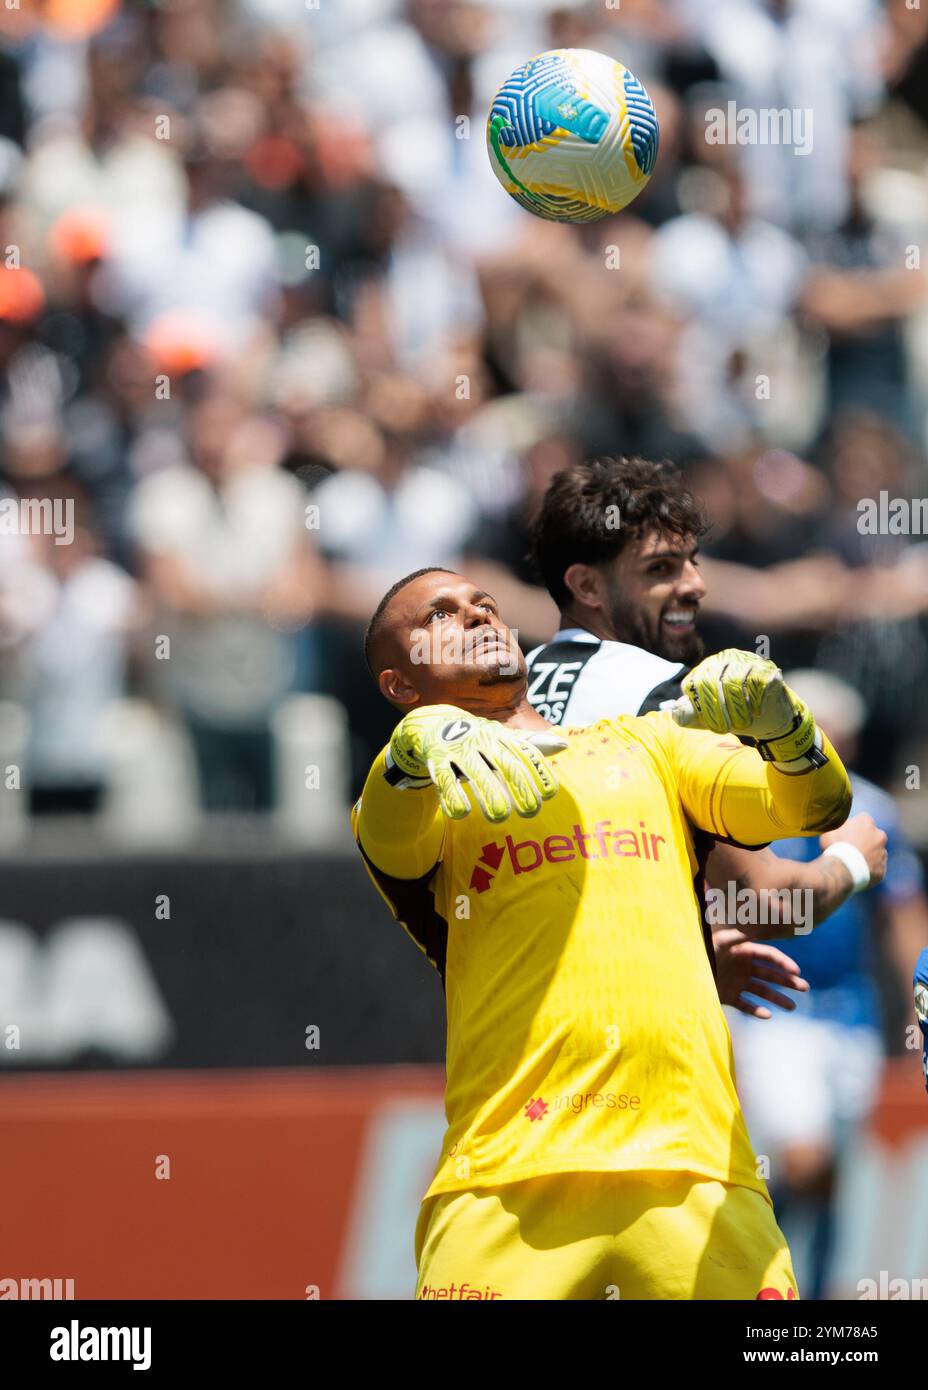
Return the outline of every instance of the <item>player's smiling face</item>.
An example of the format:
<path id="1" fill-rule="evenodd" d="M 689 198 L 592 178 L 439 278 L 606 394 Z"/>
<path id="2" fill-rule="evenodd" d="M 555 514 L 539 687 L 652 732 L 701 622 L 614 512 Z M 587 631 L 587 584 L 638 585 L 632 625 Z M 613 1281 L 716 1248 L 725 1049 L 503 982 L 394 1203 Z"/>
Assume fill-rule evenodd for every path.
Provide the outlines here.
<path id="1" fill-rule="evenodd" d="M 699 605 L 707 590 L 698 569 L 698 546 L 689 538 L 652 532 L 628 545 L 607 570 L 603 613 L 613 639 L 639 646 L 666 659 L 686 664 L 697 662 L 703 654 L 703 643 L 696 629 Z"/>
<path id="2" fill-rule="evenodd" d="M 424 575 L 406 585 L 392 600 L 389 612 L 390 626 L 394 639 L 394 664 L 397 674 L 418 694 L 420 703 L 456 703 L 465 706 L 468 696 L 485 694 L 488 687 L 524 685 L 527 668 L 516 637 L 500 618 L 496 601 L 469 581 L 455 574 L 437 572 Z M 381 677 L 381 688 L 389 698 L 394 698 L 384 686 Z"/>

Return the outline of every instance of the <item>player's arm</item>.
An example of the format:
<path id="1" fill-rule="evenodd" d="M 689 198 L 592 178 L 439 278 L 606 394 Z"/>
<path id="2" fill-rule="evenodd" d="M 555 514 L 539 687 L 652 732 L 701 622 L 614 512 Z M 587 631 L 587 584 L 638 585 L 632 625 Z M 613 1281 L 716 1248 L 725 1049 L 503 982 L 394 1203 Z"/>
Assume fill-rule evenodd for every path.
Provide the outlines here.
<path id="1" fill-rule="evenodd" d="M 487 820 L 497 824 L 513 813 L 532 817 L 557 790 L 557 781 L 543 753 L 566 747 L 565 739 L 547 731 L 531 734 L 516 731 L 453 706 L 437 705 L 414 709 L 400 721 L 387 748 L 375 760 L 353 818 L 353 826 L 360 848 L 369 862 L 386 875 L 401 879 L 419 879 L 440 860 L 446 822 L 461 819 L 472 811 L 471 797 Z"/>
<path id="2" fill-rule="evenodd" d="M 728 883 L 734 883 L 738 892 L 743 888 L 771 894 L 796 891 L 812 893 L 812 927 L 818 927 L 851 896 L 881 882 L 886 871 L 886 833 L 865 813 L 852 818 L 837 830 L 822 837 L 823 853 L 811 863 L 779 857 L 768 849 L 747 850 L 735 845 L 718 843 L 708 857 L 706 875 L 709 886 L 727 891 Z M 767 925 L 751 925 L 745 930 L 748 937 L 757 940 L 782 936 L 782 928 L 773 922 Z"/>
<path id="3" fill-rule="evenodd" d="M 706 659 L 683 680 L 684 699 L 671 716 L 659 716 L 670 740 L 680 799 L 692 822 L 717 837 L 755 847 L 789 836 L 818 834 L 838 828 L 847 819 L 852 797 L 848 775 L 825 735 L 816 726 L 811 711 L 785 685 L 778 667 L 749 653 L 728 650 Z"/>
<path id="4" fill-rule="evenodd" d="M 821 847 L 829 849 L 812 862 L 783 858 L 764 848 L 751 850 L 718 842 L 706 861 L 706 877 L 710 887 L 726 890 L 731 882 L 739 890 L 746 887 L 756 892 L 807 891 L 812 892 L 813 926 L 819 926 L 854 893 L 879 884 L 886 871 L 886 835 L 868 815 L 863 814 L 853 818 L 838 830 L 823 838 Z M 683 697 L 682 681 L 688 672 L 682 667 L 677 674 L 647 696 L 639 711 L 642 715 L 659 709 L 669 701 Z M 749 927 L 745 934 L 754 941 L 778 935 L 776 925 Z M 715 938 L 717 955 L 728 950 L 717 932 Z"/>
<path id="5" fill-rule="evenodd" d="M 833 829 L 845 821 L 852 797 L 846 773 L 826 737 L 822 739 L 821 750 L 828 761 L 799 778 L 762 762 L 752 749 L 735 745 L 733 740 L 695 731 L 679 731 L 677 742 L 678 786 L 683 806 L 692 822 L 715 836 L 750 847 L 797 835 L 809 836 Z"/>
<path id="6" fill-rule="evenodd" d="M 405 794 L 388 780 L 387 749 L 383 749 L 374 761 L 353 814 L 353 827 L 356 839 L 365 857 L 375 867 L 391 877 L 402 879 L 419 879 L 441 859 L 445 828 L 435 787 L 423 787 L 416 795 Z"/>

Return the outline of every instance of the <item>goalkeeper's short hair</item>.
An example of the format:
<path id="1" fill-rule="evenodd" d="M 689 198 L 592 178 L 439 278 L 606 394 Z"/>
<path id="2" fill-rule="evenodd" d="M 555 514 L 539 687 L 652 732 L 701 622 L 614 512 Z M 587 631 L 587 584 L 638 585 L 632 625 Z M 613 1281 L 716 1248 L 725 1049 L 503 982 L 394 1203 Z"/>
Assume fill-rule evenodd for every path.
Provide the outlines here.
<path id="1" fill-rule="evenodd" d="M 372 676 L 376 679 L 379 674 L 375 668 L 375 649 L 384 625 L 384 614 L 394 596 L 415 579 L 430 573 L 458 573 L 443 566 L 426 566 L 408 574 L 394 583 L 380 600 L 368 624 L 364 639 L 364 653 L 367 666 Z"/>
<path id="2" fill-rule="evenodd" d="M 563 608 L 571 596 L 564 579 L 565 571 L 574 563 L 605 564 L 615 559 L 631 541 L 651 531 L 699 540 L 709 528 L 705 512 L 670 462 L 655 463 L 639 458 L 603 458 L 574 466 L 553 476 L 531 529 L 532 556 L 540 577 L 559 608 Z"/>

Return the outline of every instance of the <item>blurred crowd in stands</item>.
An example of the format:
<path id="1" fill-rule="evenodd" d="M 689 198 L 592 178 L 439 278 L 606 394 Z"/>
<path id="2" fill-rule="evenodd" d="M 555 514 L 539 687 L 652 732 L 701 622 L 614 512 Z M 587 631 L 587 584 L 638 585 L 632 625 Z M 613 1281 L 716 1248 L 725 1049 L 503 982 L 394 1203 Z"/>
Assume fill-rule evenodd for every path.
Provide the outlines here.
<path id="1" fill-rule="evenodd" d="M 869 0 L 327 0 L 40 0 L 0 11 L 0 366 L 0 764 L 19 745 L 32 812 L 97 810 L 107 783 L 107 716 L 120 700 L 142 701 L 187 741 L 202 805 L 215 810 L 263 810 L 274 804 L 273 718 L 294 695 L 330 696 L 347 711 L 352 791 L 395 718 L 365 671 L 360 634 L 379 597 L 396 578 L 424 564 L 446 564 L 483 580 L 526 646 L 550 636 L 557 614 L 527 561 L 527 522 L 554 472 L 598 453 L 672 459 L 684 469 L 714 523 L 706 547 L 706 643 L 754 647 L 764 634 L 781 666 L 821 666 L 851 681 L 866 702 L 860 768 L 888 786 L 928 735 L 928 548 L 919 533 L 868 534 L 859 502 L 924 494 L 928 385 L 928 7 Z M 484 116 L 500 80 L 530 55 L 556 45 L 595 48 L 618 56 L 648 85 L 662 123 L 659 161 L 649 188 L 627 212 L 581 229 L 531 219 L 496 184 L 485 153 Z M 709 142 L 706 114 L 729 104 L 811 113 L 811 149 Z M 73 539 L 31 533 L 3 503 L 51 499 L 72 510 Z"/>

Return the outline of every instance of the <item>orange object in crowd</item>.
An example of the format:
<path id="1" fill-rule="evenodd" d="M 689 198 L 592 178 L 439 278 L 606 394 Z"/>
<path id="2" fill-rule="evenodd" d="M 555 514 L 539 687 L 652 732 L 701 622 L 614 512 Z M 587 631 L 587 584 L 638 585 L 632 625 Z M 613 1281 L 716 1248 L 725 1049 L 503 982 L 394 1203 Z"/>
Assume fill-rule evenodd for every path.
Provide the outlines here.
<path id="1" fill-rule="evenodd" d="M 195 314 L 179 310 L 164 313 L 150 325 L 143 335 L 142 344 L 153 360 L 157 370 L 173 375 L 181 376 L 195 370 L 206 368 L 214 362 L 219 354 L 218 344 L 209 327 Z"/>
<path id="2" fill-rule="evenodd" d="M 39 278 L 29 269 L 0 266 L 0 320 L 13 324 L 26 325 L 35 320 L 45 306 L 45 293 Z"/>
<path id="3" fill-rule="evenodd" d="M 102 212 L 88 208 L 74 208 L 65 212 L 56 220 L 49 234 L 49 242 L 52 252 L 60 260 L 74 265 L 87 264 L 102 259 L 108 252 L 110 242 L 107 219 Z"/>

